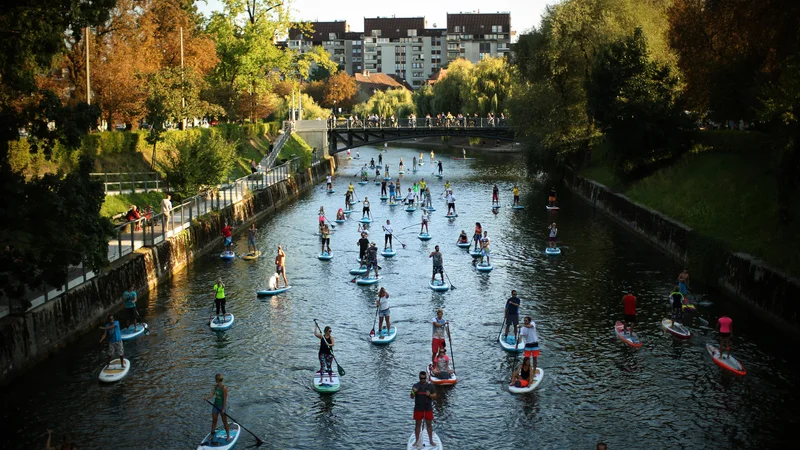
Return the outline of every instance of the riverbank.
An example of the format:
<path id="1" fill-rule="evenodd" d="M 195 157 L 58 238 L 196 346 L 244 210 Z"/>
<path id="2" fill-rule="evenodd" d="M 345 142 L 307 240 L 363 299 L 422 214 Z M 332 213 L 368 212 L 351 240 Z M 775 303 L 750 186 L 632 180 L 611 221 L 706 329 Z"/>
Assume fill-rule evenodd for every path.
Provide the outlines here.
<path id="1" fill-rule="evenodd" d="M 141 308 L 146 305 L 148 292 L 156 288 L 159 282 L 183 270 L 191 261 L 220 246 L 221 240 L 219 231 L 224 221 L 236 224 L 236 233 L 244 233 L 248 224 L 276 211 L 310 190 L 336 166 L 332 159 L 295 174 L 287 181 L 282 181 L 245 197 L 242 201 L 195 219 L 190 227 L 154 246 L 141 248 L 111 264 L 103 274 L 84 283 L 56 299 L 48 302 L 22 316 L 7 316 L 0 320 L 0 385 L 4 385 L 103 322 L 105 314 L 122 309 L 121 293 L 132 283 L 139 294 Z"/>
<path id="2" fill-rule="evenodd" d="M 616 193 L 606 186 L 581 176 L 568 169 L 565 175 L 565 183 L 568 188 L 627 228 L 643 237 L 668 255 L 688 268 L 693 278 L 717 287 L 733 297 L 749 305 L 754 312 L 786 331 L 796 335 L 800 332 L 800 309 L 794 299 L 800 296 L 800 280 L 761 261 L 746 253 L 732 251 L 722 242 L 620 193 Z"/>

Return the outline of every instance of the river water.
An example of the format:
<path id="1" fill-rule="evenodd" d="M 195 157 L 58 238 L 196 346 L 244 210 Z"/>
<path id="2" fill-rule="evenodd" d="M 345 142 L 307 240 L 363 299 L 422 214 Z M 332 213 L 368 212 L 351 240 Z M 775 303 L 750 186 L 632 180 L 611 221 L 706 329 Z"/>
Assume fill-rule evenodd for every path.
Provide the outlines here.
<path id="1" fill-rule="evenodd" d="M 128 377 L 115 385 L 98 384 L 100 330 L 67 347 L 4 390 L 3 417 L 8 430 L 1 446 L 22 449 L 43 446 L 46 428 L 54 428 L 56 437 L 68 430 L 80 448 L 194 448 L 210 428 L 210 408 L 202 399 L 212 389 L 214 373 L 223 373 L 230 392 L 230 414 L 276 449 L 403 449 L 413 426 L 410 387 L 430 359 L 431 317 L 442 307 L 453 331 L 451 353 L 459 379 L 458 386 L 438 389 L 434 427 L 448 449 L 591 448 L 602 440 L 614 448 L 772 448 L 793 443 L 797 416 L 797 363 L 787 357 L 785 340 L 766 323 L 726 299 L 695 284 L 695 291 L 712 304 L 699 307 L 699 315 L 713 324 L 722 312 L 734 318 L 734 352 L 749 372 L 742 378 L 722 371 L 709 359 L 703 343 L 715 337 L 709 328 L 697 328 L 690 342 L 679 342 L 660 330 L 666 297 L 681 267 L 566 192 L 560 192 L 561 212 L 548 214 L 544 207 L 549 186 L 525 169 L 520 155 L 475 154 L 476 161 L 457 161 L 437 150 L 456 194 L 459 217 L 451 222 L 444 218 L 443 181 L 432 178 L 428 152 L 420 171 L 403 175 L 403 190 L 424 176 L 436 195 L 428 243 L 416 239 L 417 227 L 397 231 L 420 221 L 420 212 L 410 213 L 380 203 L 378 185 L 356 186 L 359 197 L 370 196 L 375 221 L 371 238 L 381 245 L 380 223 L 390 218 L 401 241 L 407 245 L 394 259 L 381 260 L 383 284 L 391 294 L 392 321 L 400 331 L 396 342 L 379 349 L 366 340 L 374 320 L 376 286 L 356 286 L 347 271 L 355 266 L 358 213 L 332 234 L 333 261 L 318 261 L 317 210 L 322 204 L 332 219 L 358 166 L 378 154 L 375 149 L 361 148 L 361 160 L 342 161 L 332 196 L 319 188 L 260 224 L 258 243 L 268 256 L 255 262 L 223 263 L 213 251 L 158 288 L 140 308 L 153 333 L 124 345 L 133 367 Z M 512 288 L 520 292 L 523 314 L 532 315 L 538 325 L 542 348 L 539 364 L 545 371 L 545 380 L 533 394 L 513 396 L 506 389 L 514 359 L 497 344 L 504 304 Z M 318 366 L 313 318 L 333 327 L 337 357 L 346 371 L 340 393 L 322 396 L 311 388 L 311 376 Z M 478 220 L 492 239 L 492 273 L 476 273 L 466 252 L 454 245 L 460 230 L 470 231 Z M 621 296 L 631 286 L 639 299 L 639 333 L 645 343 L 639 350 L 626 347 L 611 331 L 622 316 Z M 291 292 L 262 301 L 253 295 L 271 273 L 277 244 L 285 246 Z M 228 332 L 212 333 L 206 323 L 213 300 L 212 284 L 218 276 L 227 284 L 228 310 L 236 315 L 236 325 Z M 437 243 L 442 247 L 445 268 L 456 289 L 442 294 L 428 289 L 431 264 L 427 256 Z M 563 253 L 553 258 L 544 255 L 547 224 L 557 220 Z M 384 156 L 396 177 L 399 156 L 409 164 L 419 150 L 391 148 Z M 525 211 L 512 211 L 510 189 L 519 182 Z M 496 215 L 490 209 L 491 185 L 500 185 L 502 207 Z M 235 239 L 236 251 L 246 250 L 246 236 Z M 252 446 L 254 439 L 244 434 L 238 446 Z"/>

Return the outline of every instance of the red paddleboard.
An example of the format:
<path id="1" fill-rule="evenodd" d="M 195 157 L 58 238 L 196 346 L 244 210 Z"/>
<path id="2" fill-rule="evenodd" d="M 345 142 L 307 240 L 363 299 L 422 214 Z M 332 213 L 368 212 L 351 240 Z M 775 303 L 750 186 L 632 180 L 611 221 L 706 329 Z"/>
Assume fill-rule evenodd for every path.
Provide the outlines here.
<path id="1" fill-rule="evenodd" d="M 631 347 L 638 348 L 642 346 L 642 343 L 638 336 L 634 332 L 633 334 L 629 334 L 624 331 L 624 325 L 622 321 L 617 321 L 615 327 L 615 331 L 618 338 Z"/>
<path id="2" fill-rule="evenodd" d="M 737 359 L 730 355 L 722 357 L 720 353 L 719 346 L 713 343 L 707 343 L 706 346 L 707 350 L 712 357 L 713 361 L 720 367 L 734 373 L 734 374 L 742 376 L 746 375 L 746 372 L 743 366 Z"/>

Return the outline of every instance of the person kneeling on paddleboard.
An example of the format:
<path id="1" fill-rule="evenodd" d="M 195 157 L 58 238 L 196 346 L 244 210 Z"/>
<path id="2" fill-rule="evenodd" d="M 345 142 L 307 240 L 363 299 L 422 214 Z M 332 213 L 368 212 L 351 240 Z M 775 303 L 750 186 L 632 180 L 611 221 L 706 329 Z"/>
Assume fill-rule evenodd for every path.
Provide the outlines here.
<path id="1" fill-rule="evenodd" d="M 436 316 L 432 320 L 432 353 L 432 362 L 438 354 L 438 350 L 445 345 L 445 328 L 448 323 L 443 317 L 443 309 L 437 309 Z"/>
<path id="2" fill-rule="evenodd" d="M 434 358 L 431 372 L 436 378 L 443 379 L 450 379 L 454 372 L 450 366 L 450 359 L 446 353 L 446 349 L 443 345 L 439 350 L 438 355 Z"/>
<path id="3" fill-rule="evenodd" d="M 533 381 L 535 370 L 531 370 L 531 365 L 529 357 L 524 357 L 519 371 L 514 373 L 511 380 L 510 386 L 521 388 L 527 387 L 531 385 Z"/>
<path id="4" fill-rule="evenodd" d="M 213 439 L 216 435 L 216 428 L 218 417 L 222 413 L 222 420 L 226 434 L 227 441 L 231 441 L 230 430 L 226 415 L 227 407 L 228 389 L 223 383 L 224 378 L 222 374 L 215 374 L 215 384 L 210 395 L 205 398 L 206 402 L 213 397 L 214 401 L 212 407 L 212 427 L 210 435 L 210 439 Z"/>
<path id="5" fill-rule="evenodd" d="M 330 326 L 326 326 L 324 329 L 324 335 L 320 335 L 315 326 L 314 333 L 315 337 L 320 338 L 320 345 L 318 354 L 318 358 L 320 363 L 320 368 L 319 372 L 320 376 L 320 383 L 322 382 L 324 373 L 327 372 L 329 376 L 329 382 L 333 384 L 333 369 L 332 371 L 333 357 L 332 348 L 334 345 L 334 339 L 331 334 L 332 330 Z"/>
<path id="6" fill-rule="evenodd" d="M 337 210 L 336 220 L 345 220 L 345 216 L 344 212 L 342 208 L 339 208 L 338 212 Z"/>
<path id="7" fill-rule="evenodd" d="M 532 372 L 535 373 L 537 365 L 537 360 L 540 355 L 538 334 L 536 328 L 535 322 L 533 322 L 531 317 L 525 316 L 523 325 L 520 330 L 519 334 L 520 338 L 525 338 L 525 344 L 523 357 L 532 358 Z"/>
<path id="8" fill-rule="evenodd" d="M 465 231 L 463 230 L 462 230 L 459 236 L 457 243 L 460 244 L 468 243 L 468 237 Z"/>

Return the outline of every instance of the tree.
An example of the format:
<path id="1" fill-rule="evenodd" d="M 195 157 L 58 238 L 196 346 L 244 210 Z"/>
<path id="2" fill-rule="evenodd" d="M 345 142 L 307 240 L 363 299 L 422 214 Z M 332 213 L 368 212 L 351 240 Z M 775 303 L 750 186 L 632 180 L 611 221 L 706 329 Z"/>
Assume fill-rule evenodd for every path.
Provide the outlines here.
<path id="1" fill-rule="evenodd" d="M 167 163 L 167 178 L 173 190 L 182 198 L 187 198 L 215 187 L 226 180 L 228 174 L 236 162 L 236 143 L 229 142 L 213 130 L 203 130 L 201 134 L 184 135 L 176 144 L 176 153 L 170 157 Z"/>
<path id="2" fill-rule="evenodd" d="M 377 91 L 368 101 L 355 106 L 354 111 L 361 116 L 367 116 L 375 113 L 381 117 L 387 118 L 393 115 L 397 118 L 404 118 L 416 111 L 411 92 L 405 89 L 391 89 L 386 91 Z"/>
<path id="3" fill-rule="evenodd" d="M 345 72 L 337 72 L 336 74 L 329 77 L 324 86 L 324 95 L 320 104 L 325 107 L 333 108 L 338 107 L 348 110 L 354 106 L 358 88 L 354 77 L 351 76 Z"/>
<path id="4" fill-rule="evenodd" d="M 438 113 L 444 113 L 451 112 L 454 114 L 461 112 L 470 113 L 478 111 L 466 108 L 471 101 L 469 98 L 474 89 L 476 80 L 473 73 L 473 64 L 469 61 L 465 59 L 457 59 L 449 64 L 447 71 L 447 76 L 436 83 L 433 87 L 434 97 L 432 103 L 434 110 Z"/>

